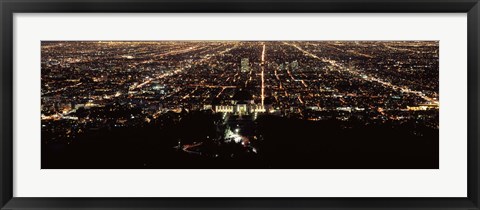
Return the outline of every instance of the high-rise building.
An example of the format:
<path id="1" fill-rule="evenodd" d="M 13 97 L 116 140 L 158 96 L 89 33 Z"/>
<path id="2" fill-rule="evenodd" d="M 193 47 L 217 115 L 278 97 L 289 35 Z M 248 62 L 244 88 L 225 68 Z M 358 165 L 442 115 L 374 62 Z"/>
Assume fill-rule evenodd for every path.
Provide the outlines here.
<path id="1" fill-rule="evenodd" d="M 248 72 L 250 67 L 249 66 L 249 59 L 247 58 L 242 58 L 241 61 L 241 71 L 244 72 Z"/>
<path id="2" fill-rule="evenodd" d="M 298 67 L 298 61 L 297 60 L 293 61 L 290 65 L 292 70 L 296 70 Z"/>

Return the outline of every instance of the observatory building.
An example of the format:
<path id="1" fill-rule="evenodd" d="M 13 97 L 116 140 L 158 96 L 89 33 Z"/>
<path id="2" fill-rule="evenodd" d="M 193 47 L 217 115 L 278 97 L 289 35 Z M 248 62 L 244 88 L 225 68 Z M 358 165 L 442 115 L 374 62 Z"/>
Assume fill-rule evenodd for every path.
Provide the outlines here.
<path id="1" fill-rule="evenodd" d="M 259 104 L 255 104 L 252 94 L 250 92 L 243 90 L 239 90 L 241 91 L 236 92 L 234 96 L 229 100 L 230 105 L 217 105 L 214 107 L 214 111 L 220 113 L 231 113 L 237 115 L 249 115 L 255 113 L 262 113 L 266 111 L 264 105 Z"/>

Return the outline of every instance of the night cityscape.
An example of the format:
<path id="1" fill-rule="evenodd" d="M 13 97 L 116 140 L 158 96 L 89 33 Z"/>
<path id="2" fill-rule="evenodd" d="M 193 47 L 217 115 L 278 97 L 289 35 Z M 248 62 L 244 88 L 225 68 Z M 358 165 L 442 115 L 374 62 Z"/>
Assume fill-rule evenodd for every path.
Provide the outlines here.
<path id="1" fill-rule="evenodd" d="M 41 119 L 42 169 L 310 169 L 439 169 L 439 41 L 41 41 Z"/>

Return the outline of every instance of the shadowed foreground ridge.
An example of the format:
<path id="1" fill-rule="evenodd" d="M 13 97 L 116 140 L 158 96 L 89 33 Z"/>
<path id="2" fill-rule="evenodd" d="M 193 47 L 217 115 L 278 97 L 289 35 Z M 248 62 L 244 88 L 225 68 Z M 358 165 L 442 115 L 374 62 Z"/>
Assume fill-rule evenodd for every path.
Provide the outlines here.
<path id="1" fill-rule="evenodd" d="M 438 130 L 427 128 L 415 128 L 417 134 L 422 136 L 414 135 L 412 124 L 393 128 L 388 124 L 373 126 L 364 126 L 353 122 L 347 123 L 353 127 L 348 129 L 343 128 L 344 122 L 334 121 L 309 121 L 268 116 L 260 118 L 256 121 L 259 132 L 263 135 L 263 139 L 258 144 L 258 154 L 251 153 L 242 146 L 235 143 L 219 143 L 219 141 L 204 141 L 202 146 L 196 149 L 204 155 L 188 153 L 174 148 L 178 143 L 178 139 L 201 139 L 206 135 L 216 136 L 214 121 L 215 116 L 209 113 L 188 113 L 181 126 L 166 125 L 162 126 L 154 125 L 141 128 L 126 128 L 93 132 L 85 135 L 70 145 L 52 144 L 42 146 L 42 168 L 58 168 L 62 169 L 91 168 L 131 169 L 152 168 L 177 169 L 202 168 L 235 169 L 263 168 L 286 169 L 334 169 L 377 168 L 382 169 L 395 168 L 399 169 L 408 168 L 438 168 Z M 197 128 L 184 133 L 184 126 L 191 128 L 194 124 Z M 193 141 L 185 141 L 184 144 L 193 144 Z M 207 154 L 219 154 L 217 157 Z"/>

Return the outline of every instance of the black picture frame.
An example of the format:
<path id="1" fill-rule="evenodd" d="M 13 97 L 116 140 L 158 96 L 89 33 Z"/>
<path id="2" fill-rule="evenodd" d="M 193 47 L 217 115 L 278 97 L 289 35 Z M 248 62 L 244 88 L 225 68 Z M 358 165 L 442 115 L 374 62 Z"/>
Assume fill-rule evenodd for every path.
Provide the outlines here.
<path id="1" fill-rule="evenodd" d="M 1 209 L 67 209 L 71 208 L 82 209 L 239 209 L 332 209 L 370 209 L 375 208 L 384 209 L 388 208 L 405 209 L 479 209 L 479 132 L 478 127 L 479 113 L 479 49 L 479 21 L 480 5 L 478 0 L 323 0 L 232 0 L 228 1 L 216 0 L 81 0 L 0 0 L 1 14 L 1 41 L 1 45 L 0 118 L 0 155 L 1 160 L 0 171 L 0 203 Z M 468 181 L 468 196 L 464 198 L 37 198 L 13 197 L 13 111 L 15 107 L 13 100 L 13 13 L 125 13 L 127 12 L 144 13 L 200 13 L 205 12 L 220 13 L 255 13 L 259 12 L 274 13 L 283 12 L 308 13 L 454 13 L 468 13 L 468 18 Z"/>

